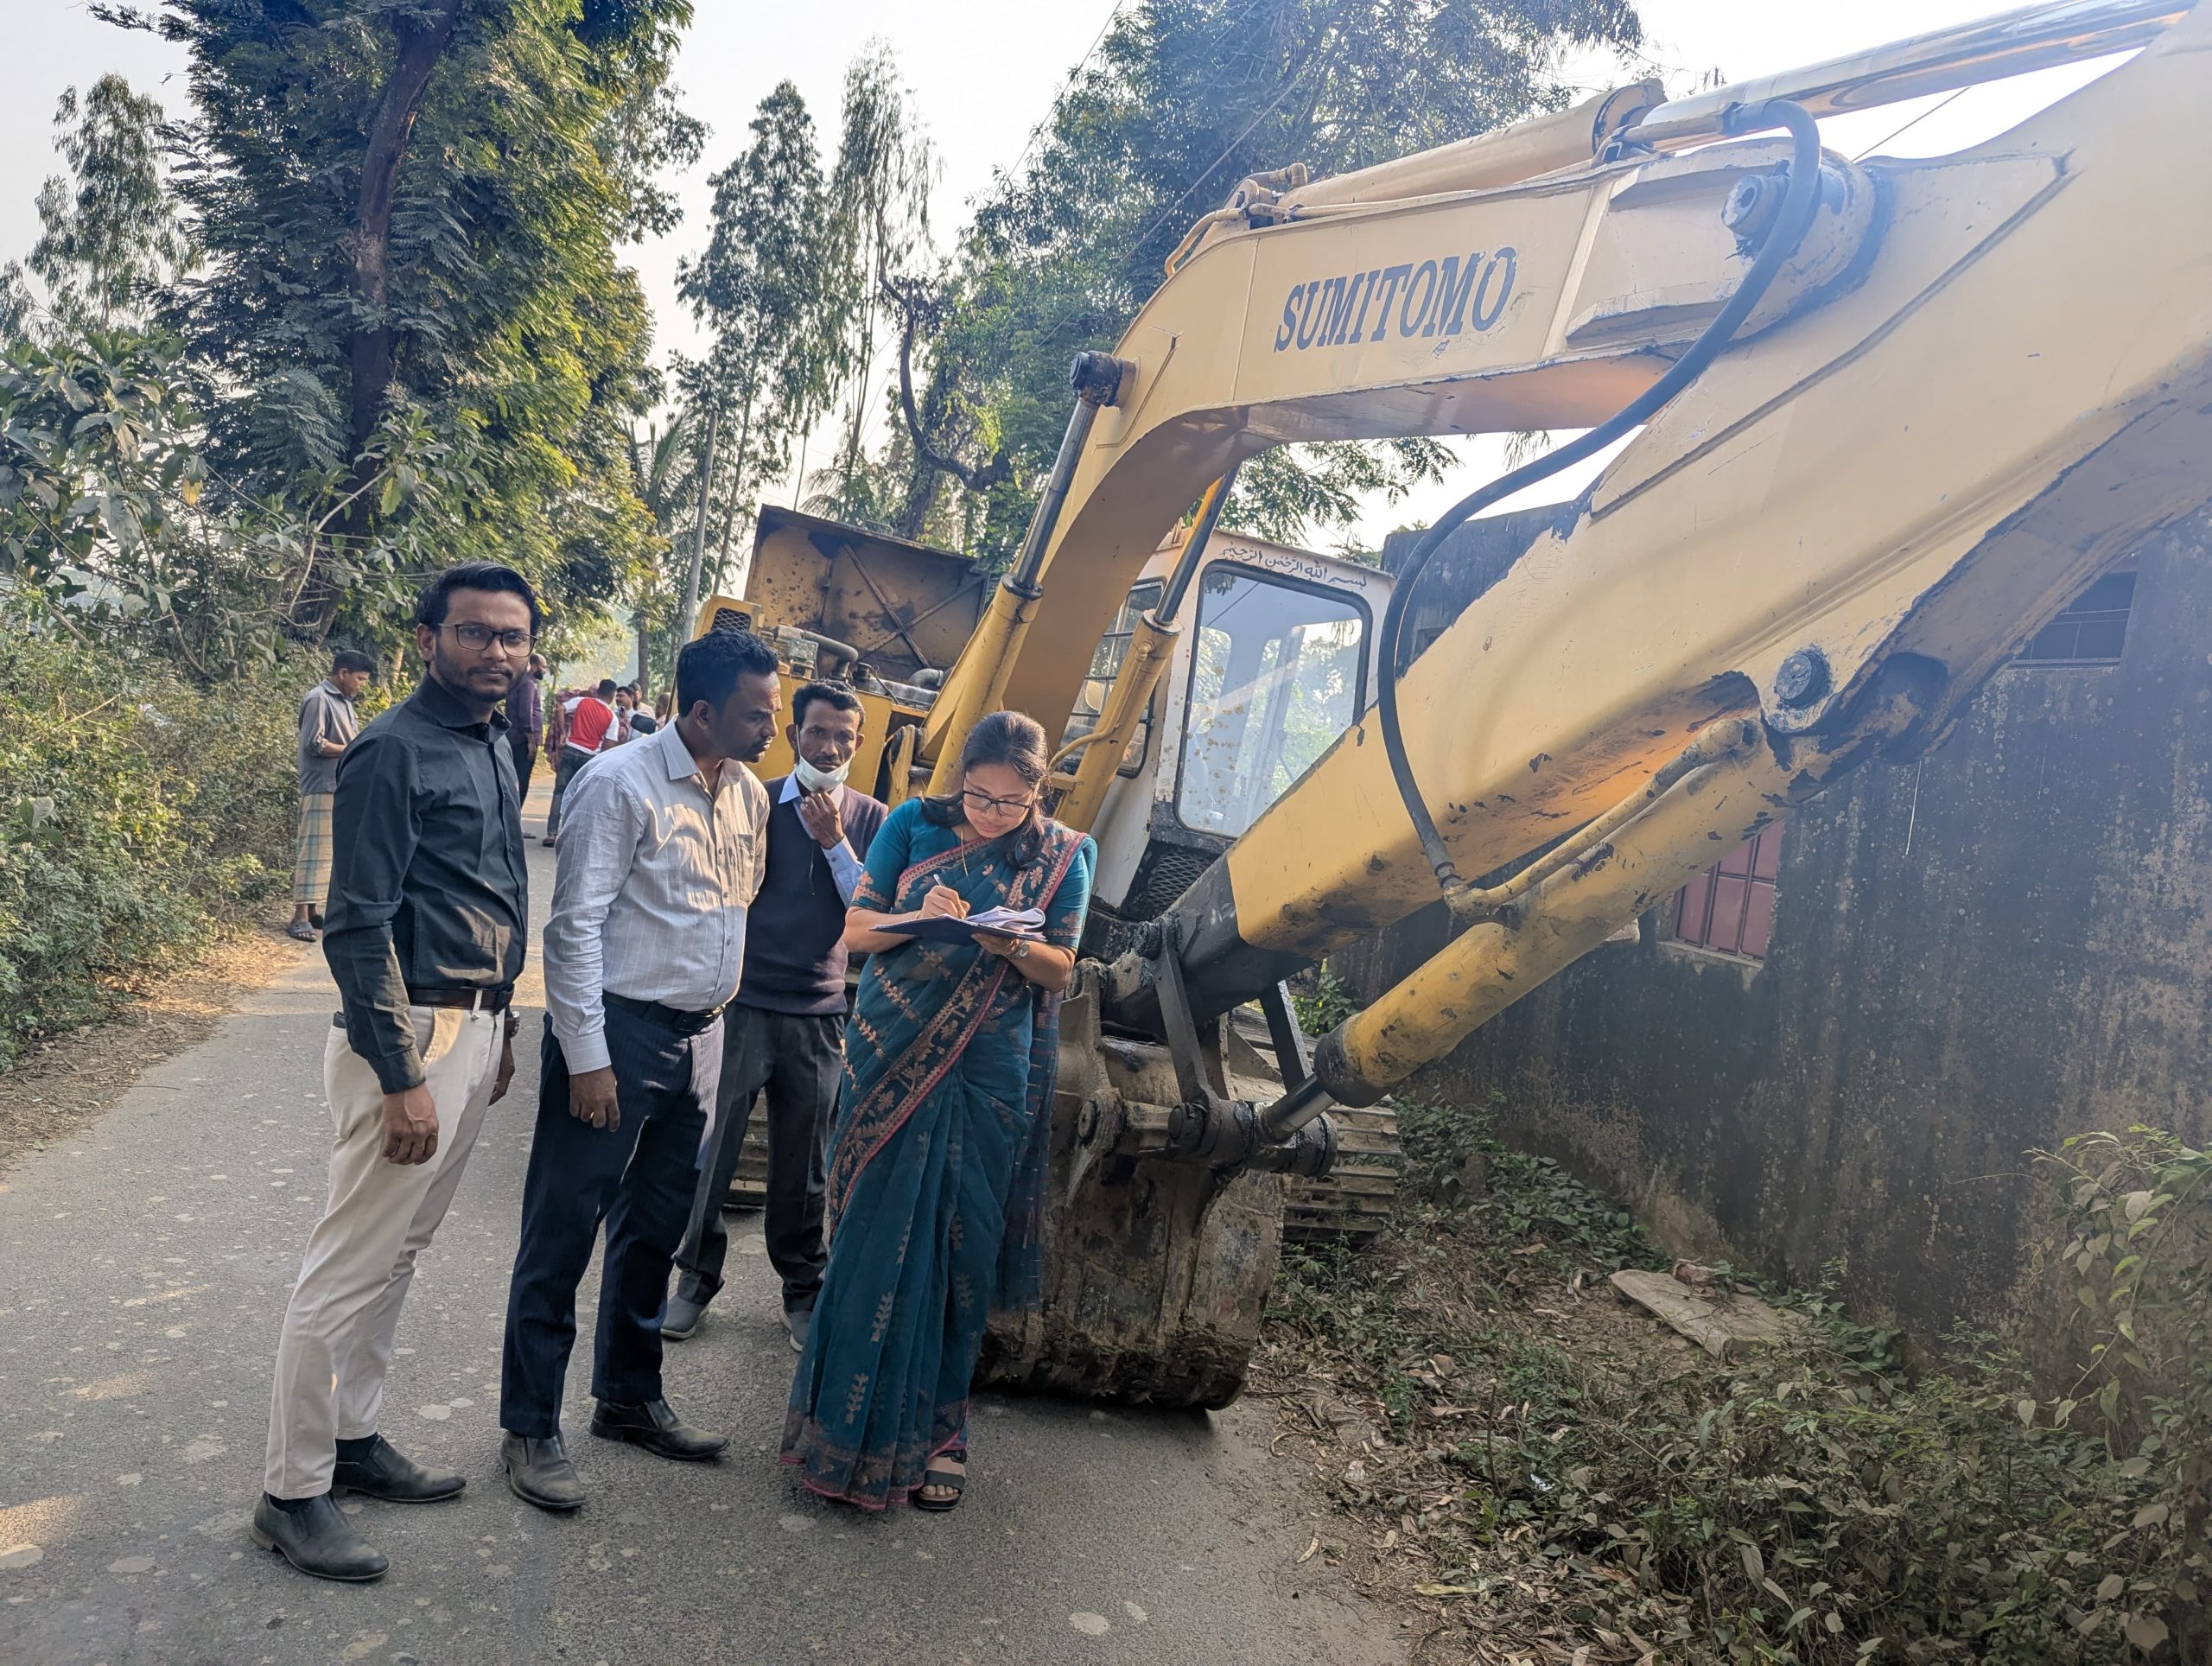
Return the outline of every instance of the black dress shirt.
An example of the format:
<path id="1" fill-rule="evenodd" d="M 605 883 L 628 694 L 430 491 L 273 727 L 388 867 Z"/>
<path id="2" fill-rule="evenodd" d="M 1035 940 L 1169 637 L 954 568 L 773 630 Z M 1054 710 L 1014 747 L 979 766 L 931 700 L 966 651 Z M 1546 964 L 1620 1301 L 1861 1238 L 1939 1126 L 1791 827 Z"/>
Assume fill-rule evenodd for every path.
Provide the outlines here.
<path id="1" fill-rule="evenodd" d="M 374 1069 L 385 1093 L 403 1092 L 426 1079 L 410 1015 L 408 989 L 499 989 L 513 984 L 524 966 L 528 918 L 526 869 L 515 769 L 502 715 L 479 722 L 434 678 L 427 677 L 410 698 L 370 723 L 340 759 L 333 817 L 333 864 L 322 946 L 340 994 L 349 1043 Z"/>

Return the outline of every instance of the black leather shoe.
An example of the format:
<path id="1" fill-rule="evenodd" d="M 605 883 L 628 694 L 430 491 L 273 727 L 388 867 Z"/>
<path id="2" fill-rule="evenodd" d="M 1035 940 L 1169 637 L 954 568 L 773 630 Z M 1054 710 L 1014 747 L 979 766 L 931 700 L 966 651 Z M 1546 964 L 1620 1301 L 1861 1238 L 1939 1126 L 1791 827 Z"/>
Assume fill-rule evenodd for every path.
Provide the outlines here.
<path id="1" fill-rule="evenodd" d="M 705 1304 L 677 1293 L 668 1299 L 661 1327 L 661 1334 L 665 1340 L 687 1340 L 696 1331 L 703 1315 Z"/>
<path id="2" fill-rule="evenodd" d="M 465 1478 L 454 1471 L 430 1468 L 403 1454 L 379 1434 L 372 1437 L 375 1443 L 365 1456 L 356 1459 L 340 1458 L 334 1475 L 333 1493 L 354 1493 L 386 1501 L 413 1504 L 437 1501 L 456 1496 L 465 1488 Z"/>
<path id="3" fill-rule="evenodd" d="M 250 1537 L 258 1547 L 281 1555 L 298 1570 L 318 1578 L 343 1582 L 370 1582 L 380 1579 L 388 1568 L 387 1558 L 360 1538 L 327 1492 L 309 1501 L 304 1508 L 286 1510 L 264 1494 L 257 1504 L 249 1528 Z"/>
<path id="4" fill-rule="evenodd" d="M 503 1435 L 502 1457 L 511 1488 L 522 1499 L 550 1511 L 565 1513 L 579 1509 L 585 1502 L 585 1491 L 558 1434 L 545 1438 L 522 1437 L 510 1433 Z"/>
<path id="5" fill-rule="evenodd" d="M 601 1401 L 597 1403 L 589 1428 L 594 1435 L 639 1445 L 662 1456 L 682 1460 L 696 1461 L 715 1459 L 728 1445 L 728 1436 L 710 1434 L 684 1424 L 664 1398 L 637 1405 Z"/>

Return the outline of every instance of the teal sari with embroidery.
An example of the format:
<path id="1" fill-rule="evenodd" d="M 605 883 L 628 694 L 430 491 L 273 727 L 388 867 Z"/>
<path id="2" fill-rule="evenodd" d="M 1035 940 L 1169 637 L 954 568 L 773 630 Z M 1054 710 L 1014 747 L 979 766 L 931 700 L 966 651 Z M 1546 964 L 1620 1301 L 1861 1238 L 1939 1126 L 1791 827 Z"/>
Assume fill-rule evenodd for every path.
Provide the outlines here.
<path id="1" fill-rule="evenodd" d="M 1057 1001 L 1003 960 L 969 944 L 916 943 L 869 957 L 847 1032 L 844 1068 L 828 1181 L 829 1262 L 791 1393 L 781 1453 L 811 1491 L 872 1510 L 908 1498 L 934 1454 L 965 1452 L 969 1389 L 990 1315 L 1033 1308 L 1039 1289 L 1042 1209 L 1057 1045 Z M 854 906 L 894 913 L 915 912 L 932 885 L 947 885 L 978 911 L 995 906 L 1042 910 L 1049 942 L 1074 951 L 1088 906 L 1096 849 L 1089 836 L 1046 822 L 1037 860 L 1018 868 L 1007 839 L 962 841 L 912 799 L 893 811 L 872 843 Z"/>

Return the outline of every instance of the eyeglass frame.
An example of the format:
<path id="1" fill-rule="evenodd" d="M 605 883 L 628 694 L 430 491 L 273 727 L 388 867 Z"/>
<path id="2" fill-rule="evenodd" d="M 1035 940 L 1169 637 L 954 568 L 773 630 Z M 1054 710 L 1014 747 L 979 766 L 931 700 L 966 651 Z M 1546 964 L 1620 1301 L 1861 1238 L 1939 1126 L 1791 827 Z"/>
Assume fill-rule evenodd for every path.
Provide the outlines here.
<path id="1" fill-rule="evenodd" d="M 496 643 L 506 654 L 528 656 L 532 650 L 535 639 L 534 632 L 524 630 L 496 630 L 477 620 L 454 622 L 442 622 L 430 627 L 435 630 L 453 632 L 461 645 L 480 654 L 489 650 Z M 485 639 L 480 644 L 471 644 L 465 633 L 472 630 L 483 632 Z"/>
<path id="2" fill-rule="evenodd" d="M 959 792 L 964 811 L 969 808 L 971 800 L 997 813 L 1005 815 L 1025 814 L 1036 804 L 1040 789 L 1033 786 L 1018 801 L 1003 800 L 963 785 Z"/>

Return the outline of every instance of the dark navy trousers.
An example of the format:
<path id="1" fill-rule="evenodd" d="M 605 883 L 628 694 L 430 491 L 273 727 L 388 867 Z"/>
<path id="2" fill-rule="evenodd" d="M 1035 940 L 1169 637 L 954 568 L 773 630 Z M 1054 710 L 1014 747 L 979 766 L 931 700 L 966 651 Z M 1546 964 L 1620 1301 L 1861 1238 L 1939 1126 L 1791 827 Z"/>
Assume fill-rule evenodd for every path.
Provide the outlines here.
<path id="1" fill-rule="evenodd" d="M 548 1020 L 542 1045 L 539 1108 L 524 1188 L 521 1236 L 510 1288 L 503 1361 L 500 1424 L 508 1433 L 540 1439 L 558 1434 L 567 1365 L 576 1332 L 575 1298 L 604 1222 L 606 1245 L 596 1332 L 592 1393 L 599 1400 L 633 1404 L 662 1397 L 660 1328 L 674 1253 L 683 1237 L 696 1191 L 702 1143 L 716 1095 L 722 1046 L 721 1022 L 688 1037 L 648 1013 L 608 1002 L 605 1033 L 616 1078 L 620 1126 L 612 1130 L 594 1128 L 569 1112 L 569 1068 Z"/>

